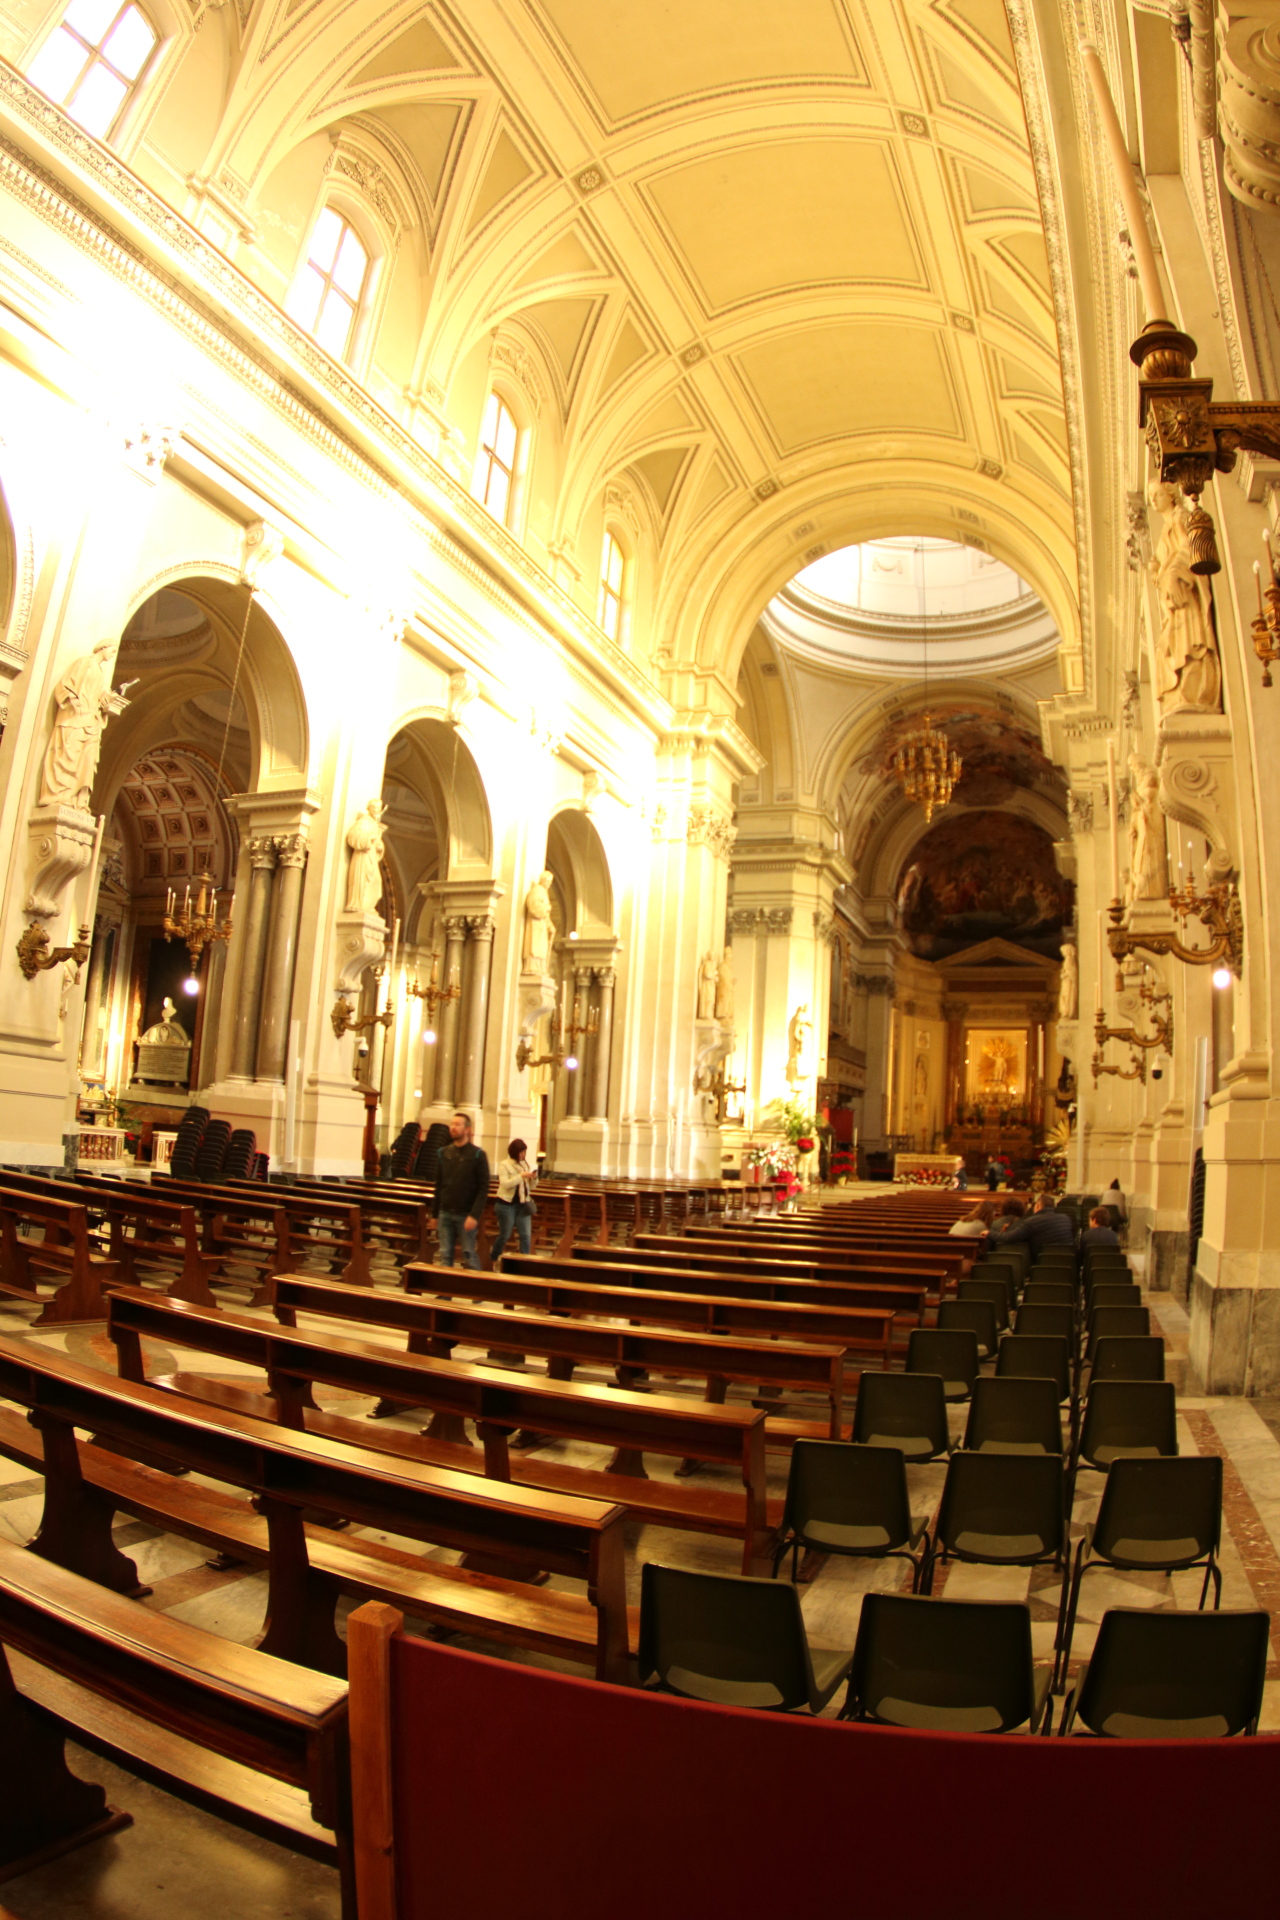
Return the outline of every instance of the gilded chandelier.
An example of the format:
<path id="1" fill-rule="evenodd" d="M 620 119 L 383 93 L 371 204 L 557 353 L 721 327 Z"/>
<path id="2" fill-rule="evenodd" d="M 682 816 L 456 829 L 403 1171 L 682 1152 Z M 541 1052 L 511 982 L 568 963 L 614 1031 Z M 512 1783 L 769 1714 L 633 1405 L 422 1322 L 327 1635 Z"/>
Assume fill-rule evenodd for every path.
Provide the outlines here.
<path id="1" fill-rule="evenodd" d="M 168 891 L 163 926 L 166 941 L 176 937 L 186 943 L 191 959 L 192 976 L 198 972 L 202 955 L 206 947 L 215 941 L 229 941 L 233 929 L 229 912 L 219 925 L 217 892 L 211 873 L 203 872 L 197 876 L 198 894 L 193 906 L 189 884 L 180 911 L 173 888 Z"/>
<path id="2" fill-rule="evenodd" d="M 947 804 L 962 770 L 961 756 L 950 744 L 945 733 L 933 725 L 931 713 L 925 712 L 922 724 L 903 739 L 892 756 L 891 768 L 908 800 L 923 807 L 927 822 L 931 822 L 933 812 Z"/>

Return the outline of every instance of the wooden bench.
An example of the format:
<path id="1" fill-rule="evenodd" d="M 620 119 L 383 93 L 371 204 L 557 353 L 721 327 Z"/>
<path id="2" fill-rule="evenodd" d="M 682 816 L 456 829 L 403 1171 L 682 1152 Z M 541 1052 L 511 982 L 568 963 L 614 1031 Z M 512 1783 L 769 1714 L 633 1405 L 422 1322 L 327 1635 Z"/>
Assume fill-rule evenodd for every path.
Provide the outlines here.
<path id="1" fill-rule="evenodd" d="M 740 1539 L 744 1572 L 768 1571 L 772 1536 L 765 1491 L 763 1412 L 755 1409 L 600 1388 L 383 1349 L 335 1335 L 283 1330 L 257 1320 L 169 1303 L 134 1289 L 116 1289 L 111 1296 L 109 1330 L 117 1345 L 122 1377 L 143 1379 L 142 1336 L 187 1346 L 261 1369 L 273 1406 L 258 1391 L 184 1372 L 153 1378 L 152 1386 L 283 1422 L 314 1433 L 423 1460 L 554 1494 L 572 1494 L 625 1506 L 635 1519 Z M 369 1428 L 365 1422 L 315 1409 L 310 1389 L 317 1384 L 430 1410 L 436 1418 L 423 1437 Z M 607 1471 L 510 1456 L 509 1439 L 513 1431 L 586 1441 L 616 1450 Z M 646 1450 L 731 1467 L 741 1476 L 740 1494 L 648 1480 L 642 1456 Z M 473 1449 L 453 1438 L 466 1418 L 474 1421 L 483 1445 L 482 1469 Z"/>
<path id="2" fill-rule="evenodd" d="M 0 1396 L 32 1411 L 33 1423 L 0 1407 L 0 1451 L 45 1478 L 44 1513 L 31 1550 L 120 1593 L 140 1593 L 136 1567 L 111 1539 L 117 1509 L 268 1571 L 269 1599 L 263 1651 L 339 1672 L 345 1654 L 332 1622 L 337 1594 L 385 1600 L 464 1633 L 533 1648 L 594 1666 L 597 1677 L 625 1681 L 629 1630 L 625 1601 L 623 1512 L 611 1503 L 525 1489 L 281 1426 L 230 1409 L 107 1375 L 26 1342 L 0 1338 Z M 488 1575 L 303 1521 L 304 1511 L 517 1566 L 528 1575 L 547 1569 L 586 1583 L 586 1594 L 534 1590 L 524 1581 Z M 232 1326 L 237 1317 L 143 1296 L 166 1312 L 202 1315 L 208 1324 Z M 213 1479 L 215 1487 L 175 1479 L 173 1469 Z M 78 1441 L 75 1428 L 94 1433 L 103 1444 Z M 138 1454 L 160 1463 L 161 1471 L 124 1456 Z"/>
<path id="3" fill-rule="evenodd" d="M 241 1194 L 195 1182 L 182 1183 L 165 1176 L 154 1176 L 147 1187 L 136 1181 L 114 1182 L 78 1175 L 77 1182 L 90 1188 L 97 1206 L 97 1196 L 107 1187 L 138 1190 L 172 1204 L 191 1207 L 199 1223 L 201 1254 L 211 1262 L 211 1278 L 230 1285 L 250 1285 L 256 1299 L 269 1297 L 271 1279 L 276 1271 L 289 1271 L 298 1264 L 292 1252 L 292 1235 L 287 1211 L 273 1199 L 274 1190 L 261 1185 L 246 1187 Z M 243 1268 L 255 1277 L 246 1279 Z"/>
<path id="4" fill-rule="evenodd" d="M 172 1192 L 193 1203 L 203 1200 L 217 1205 L 223 1201 L 222 1218 L 227 1221 L 231 1209 L 246 1204 L 283 1213 L 287 1222 L 288 1268 L 293 1269 L 310 1258 L 323 1260 L 332 1272 L 349 1284 L 372 1286 L 373 1279 L 360 1206 L 337 1200 L 329 1200 L 281 1186 L 272 1186 L 256 1201 L 250 1199 L 256 1183 L 210 1187 L 198 1182 L 179 1181 L 169 1176 L 154 1176 L 151 1185 L 165 1194 Z M 273 1259 L 255 1291 L 254 1304 L 270 1304 L 270 1279 L 279 1268 Z"/>
<path id="5" fill-rule="evenodd" d="M 101 1283 L 119 1276 L 118 1262 L 93 1250 L 87 1207 L 78 1197 L 65 1199 L 0 1184 L 0 1292 L 41 1307 L 33 1326 L 61 1326 L 104 1319 L 106 1312 Z M 50 1271 L 65 1277 L 51 1297 L 40 1293 L 36 1276 L 47 1276 Z M 38 1240 L 22 1235 L 21 1228 L 40 1228 L 42 1237 Z"/>
<path id="6" fill-rule="evenodd" d="M 616 1269 L 518 1256 L 491 1274 L 468 1273 L 464 1280 L 467 1298 L 548 1313 L 625 1320 L 631 1323 L 738 1336 L 796 1338 L 808 1344 L 828 1343 L 850 1350 L 871 1348 L 886 1366 L 895 1310 L 891 1306 L 875 1312 L 882 1338 L 877 1341 L 868 1325 L 868 1309 L 810 1303 L 790 1296 L 754 1298 L 717 1290 L 725 1283 L 714 1283 L 702 1292 L 697 1275 L 674 1274 L 676 1281 L 689 1281 L 689 1288 L 661 1286 L 630 1287 Z M 454 1270 L 414 1265 L 405 1267 L 405 1286 L 407 1293 L 441 1295 L 459 1282 Z"/>
<path id="7" fill-rule="evenodd" d="M 531 1353 L 547 1359 L 550 1379 L 569 1380 L 576 1365 L 589 1364 L 613 1368 L 618 1385 L 630 1390 L 641 1373 L 665 1373 L 706 1379 L 708 1401 L 723 1403 L 727 1381 L 751 1382 L 764 1390 L 795 1389 L 823 1394 L 828 1404 L 827 1422 L 767 1420 L 766 1444 L 785 1432 L 786 1438 L 843 1438 L 849 1431 L 842 1417 L 844 1349 L 667 1329 L 644 1330 L 598 1326 L 543 1314 L 520 1313 L 437 1297 L 349 1289 L 330 1281 L 283 1275 L 276 1280 L 275 1316 L 284 1326 L 296 1327 L 298 1311 L 402 1331 L 408 1335 L 407 1351 L 448 1357 L 457 1343 L 515 1355 Z"/>
<path id="8" fill-rule="evenodd" d="M 192 1206 L 154 1198 L 136 1183 L 107 1180 L 67 1182 L 39 1176 L 4 1176 L 5 1184 L 88 1205 L 92 1233 L 95 1222 L 107 1229 L 106 1258 L 118 1263 L 121 1280 L 128 1284 L 140 1284 L 144 1274 L 158 1273 L 165 1278 L 170 1296 L 210 1307 L 217 1303 L 209 1287 L 209 1276 L 217 1267 L 217 1258 L 201 1251 L 199 1222 Z"/>
<path id="9" fill-rule="evenodd" d="M 284 1195 L 294 1194 L 359 1206 L 364 1224 L 365 1236 L 371 1255 L 381 1250 L 396 1261 L 429 1258 L 434 1236 L 434 1225 L 428 1197 L 420 1198 L 404 1193 L 402 1184 L 353 1178 L 339 1181 L 300 1176 L 291 1178 L 287 1184 L 277 1183 Z M 237 1188 L 250 1184 L 239 1180 L 228 1183 Z"/>
<path id="10" fill-rule="evenodd" d="M 762 1247 L 759 1240 L 735 1240 L 721 1230 L 711 1229 L 704 1235 L 666 1236 L 642 1235 L 631 1249 L 611 1249 L 605 1257 L 659 1265 L 704 1265 L 712 1270 L 746 1269 L 817 1277 L 922 1282 L 935 1295 L 941 1292 L 961 1260 L 951 1261 L 936 1256 L 889 1250 L 851 1249 L 802 1242 Z"/>
<path id="11" fill-rule="evenodd" d="M 147 1609 L 7 1541 L 0 1541 L 0 1649 L 0 1720 L 0 1753 L 5 1761 L 6 1789 L 0 1800 L 0 1877 L 9 1878 L 130 1821 L 105 1806 L 105 1792 L 68 1772 L 63 1755 L 64 1729 L 138 1773 L 290 1845 L 340 1865 L 346 1920 L 357 1920 L 350 1860 L 350 1804 L 346 1683 Z"/>
<path id="12" fill-rule="evenodd" d="M 504 1269 L 525 1276 L 544 1274 L 570 1280 L 582 1275 L 639 1291 L 694 1292 L 736 1300 L 771 1300 L 837 1307 L 846 1311 L 850 1351 L 880 1351 L 887 1357 L 893 1334 L 893 1320 L 900 1315 L 918 1325 L 922 1319 L 927 1296 L 924 1285 L 830 1280 L 773 1275 L 732 1266 L 727 1273 L 691 1264 L 666 1265 L 597 1259 L 589 1255 L 560 1260 L 551 1256 L 504 1255 Z"/>

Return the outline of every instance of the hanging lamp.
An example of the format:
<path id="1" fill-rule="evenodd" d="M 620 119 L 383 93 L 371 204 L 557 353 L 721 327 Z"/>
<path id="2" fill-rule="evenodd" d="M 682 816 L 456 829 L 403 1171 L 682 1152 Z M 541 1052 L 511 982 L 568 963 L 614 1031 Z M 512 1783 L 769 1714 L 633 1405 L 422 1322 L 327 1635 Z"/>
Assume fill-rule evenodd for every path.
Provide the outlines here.
<path id="1" fill-rule="evenodd" d="M 920 597 L 923 658 L 923 676 L 926 705 L 922 724 L 912 730 L 902 739 L 892 755 L 891 769 L 908 801 L 923 807 L 927 823 L 931 823 L 934 812 L 948 803 L 963 766 L 961 756 L 951 745 L 945 732 L 934 725 L 928 706 L 928 629 L 924 598 L 924 549 L 922 544 L 917 550 L 920 573 Z"/>

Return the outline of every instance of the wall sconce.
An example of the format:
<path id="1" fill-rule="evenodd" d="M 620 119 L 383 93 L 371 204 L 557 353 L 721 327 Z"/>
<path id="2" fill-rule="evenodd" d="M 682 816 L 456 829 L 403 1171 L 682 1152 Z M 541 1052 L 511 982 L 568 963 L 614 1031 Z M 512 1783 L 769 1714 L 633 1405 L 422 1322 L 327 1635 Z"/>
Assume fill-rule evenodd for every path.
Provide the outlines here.
<path id="1" fill-rule="evenodd" d="M 37 922 L 32 922 L 23 933 L 16 946 L 21 971 L 27 980 L 33 979 L 37 972 L 50 969 L 71 959 L 79 968 L 87 961 L 93 948 L 89 926 L 81 926 L 77 940 L 73 945 L 49 948 L 50 934 Z"/>
<path id="2" fill-rule="evenodd" d="M 1169 905 L 1180 920 L 1184 933 L 1189 916 L 1199 919 L 1210 934 L 1211 944 L 1205 948 L 1191 948 L 1176 934 L 1157 930 L 1131 931 L 1123 925 L 1125 907 L 1117 897 L 1110 902 L 1109 913 L 1112 924 L 1107 933 L 1108 948 L 1117 962 L 1140 950 L 1157 955 L 1169 955 L 1188 965 L 1220 967 L 1224 961 L 1233 976 L 1240 977 L 1243 960 L 1243 923 L 1238 891 L 1234 880 L 1209 883 L 1201 893 L 1192 880 L 1180 889 L 1169 886 Z"/>

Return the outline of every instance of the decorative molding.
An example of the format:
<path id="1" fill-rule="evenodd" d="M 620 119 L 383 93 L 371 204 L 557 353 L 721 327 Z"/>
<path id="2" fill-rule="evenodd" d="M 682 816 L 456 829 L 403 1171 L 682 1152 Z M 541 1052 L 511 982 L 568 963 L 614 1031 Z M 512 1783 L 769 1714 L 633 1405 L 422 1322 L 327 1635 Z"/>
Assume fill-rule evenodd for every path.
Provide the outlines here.
<path id="1" fill-rule="evenodd" d="M 252 590 L 256 589 L 262 575 L 284 552 L 285 536 L 280 528 L 264 520 L 253 520 L 244 529 L 241 543 L 240 580 Z"/>
<path id="2" fill-rule="evenodd" d="M 816 941 L 837 947 L 840 942 L 840 925 L 833 916 L 821 910 L 815 909 L 812 918 Z"/>
<path id="3" fill-rule="evenodd" d="M 46 921 L 59 917 L 68 888 L 88 866 L 98 823 L 93 813 L 76 807 L 54 805 L 39 807 L 29 818 L 30 884 L 24 910 Z"/>
<path id="4" fill-rule="evenodd" d="M 448 723 L 455 727 L 460 726 L 465 709 L 478 697 L 479 684 L 475 675 L 465 671 L 454 671 L 448 677 Z"/>
<path id="5" fill-rule="evenodd" d="M 1092 833 L 1094 826 L 1094 797 L 1092 793 L 1073 790 L 1068 794 L 1067 803 L 1068 818 L 1073 834 L 1080 836 Z"/>
<path id="6" fill-rule="evenodd" d="M 793 907 L 786 906 L 774 908 L 737 908 L 729 910 L 726 917 L 726 940 L 736 934 L 747 937 L 758 936 L 781 936 L 790 934 L 793 916 Z"/>
<path id="7" fill-rule="evenodd" d="M 690 809 L 686 829 L 686 839 L 690 846 L 707 845 L 716 856 L 726 862 L 730 861 L 737 828 L 730 817 L 721 815 L 708 806 L 695 806 Z"/>
<path id="8" fill-rule="evenodd" d="M 521 388 L 535 417 L 539 417 L 549 397 L 543 377 L 535 356 L 523 342 L 510 334 L 500 331 L 495 337 L 490 357 L 490 366 L 504 368 Z"/>
<path id="9" fill-rule="evenodd" d="M 122 436 L 125 464 L 140 478 L 153 485 L 161 478 L 165 462 L 170 456 L 181 436 L 182 428 L 154 423 L 142 423 L 126 429 Z"/>

